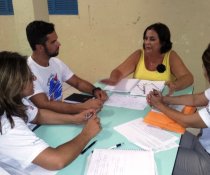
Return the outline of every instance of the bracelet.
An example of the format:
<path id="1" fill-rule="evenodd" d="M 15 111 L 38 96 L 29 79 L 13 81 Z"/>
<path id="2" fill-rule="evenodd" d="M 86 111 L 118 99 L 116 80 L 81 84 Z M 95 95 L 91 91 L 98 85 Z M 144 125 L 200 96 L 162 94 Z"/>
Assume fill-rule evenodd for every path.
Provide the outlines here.
<path id="1" fill-rule="evenodd" d="M 100 90 L 102 89 L 100 87 L 96 87 L 94 89 L 93 87 L 92 93 L 94 96 L 95 92 L 95 91 Z"/>

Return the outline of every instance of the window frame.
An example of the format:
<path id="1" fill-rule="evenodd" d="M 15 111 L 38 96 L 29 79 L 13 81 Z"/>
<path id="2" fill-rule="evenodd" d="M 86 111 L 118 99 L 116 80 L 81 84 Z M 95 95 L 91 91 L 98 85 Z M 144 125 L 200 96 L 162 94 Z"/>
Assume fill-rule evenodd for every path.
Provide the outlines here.
<path id="1" fill-rule="evenodd" d="M 7 16 L 5 15 L 14 15 L 13 4 L 12 5 L 12 0 L 0 0 L 0 13 L 1 17 L 3 15 Z"/>
<path id="2" fill-rule="evenodd" d="M 78 15 L 78 0 L 48 0 L 48 9 L 49 15 Z M 67 8 L 68 7 L 70 8 Z"/>

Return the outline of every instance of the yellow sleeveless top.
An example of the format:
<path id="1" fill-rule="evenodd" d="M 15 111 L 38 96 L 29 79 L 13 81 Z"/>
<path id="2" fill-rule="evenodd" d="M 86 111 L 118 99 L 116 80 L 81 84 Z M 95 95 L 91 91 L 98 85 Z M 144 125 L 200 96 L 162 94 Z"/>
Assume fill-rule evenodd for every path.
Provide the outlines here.
<path id="1" fill-rule="evenodd" d="M 162 73 L 159 73 L 157 70 L 153 71 L 147 70 L 145 66 L 144 55 L 144 50 L 142 50 L 140 58 L 135 71 L 134 74 L 134 78 L 138 79 L 147 80 L 164 81 L 172 81 L 176 78 L 171 74 L 169 60 L 169 56 L 171 51 L 168 51 L 166 54 L 165 52 L 164 58 L 162 64 L 164 64 L 166 66 L 166 70 Z"/>

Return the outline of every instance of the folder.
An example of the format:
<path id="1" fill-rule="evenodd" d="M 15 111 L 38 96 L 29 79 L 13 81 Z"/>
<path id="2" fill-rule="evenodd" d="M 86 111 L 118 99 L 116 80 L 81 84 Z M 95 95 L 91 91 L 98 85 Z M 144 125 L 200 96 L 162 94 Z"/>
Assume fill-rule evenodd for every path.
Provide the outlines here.
<path id="1" fill-rule="evenodd" d="M 144 123 L 145 122 L 148 124 L 159 127 L 163 129 L 179 133 L 183 134 L 185 132 L 186 128 L 183 127 L 175 121 L 170 118 L 164 114 L 159 112 L 150 111 L 146 116 L 144 119 Z M 195 112 L 196 111 L 196 107 L 189 106 L 185 106 L 182 111 L 182 113 L 187 114 L 191 114 Z"/>

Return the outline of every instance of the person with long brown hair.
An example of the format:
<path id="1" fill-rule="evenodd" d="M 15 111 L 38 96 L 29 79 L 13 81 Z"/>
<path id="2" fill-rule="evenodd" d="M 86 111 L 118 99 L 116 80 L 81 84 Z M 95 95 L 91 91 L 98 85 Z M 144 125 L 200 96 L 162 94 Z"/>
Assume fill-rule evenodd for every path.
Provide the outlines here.
<path id="1" fill-rule="evenodd" d="M 96 111 L 92 109 L 86 110 L 78 114 L 73 115 L 67 114 L 61 114 L 45 109 L 39 109 L 32 104 L 26 97 L 33 94 L 33 82 L 35 78 L 27 64 L 27 58 L 15 52 L 10 52 L 4 51 L 0 53 L 0 161 L 7 165 L 11 165 L 18 169 L 22 170 L 23 172 L 27 169 L 31 166 L 36 165 L 48 170 L 57 170 L 63 168 L 74 160 L 81 152 L 86 145 L 101 129 L 100 120 L 96 115 Z M 30 124 L 71 124 L 73 123 L 77 124 L 80 123 L 84 123 L 84 126 L 82 130 L 76 137 L 69 141 L 54 148 L 49 146 L 46 142 L 35 135 L 29 128 Z M 89 114 L 94 115 L 89 119 L 85 118 Z"/>

